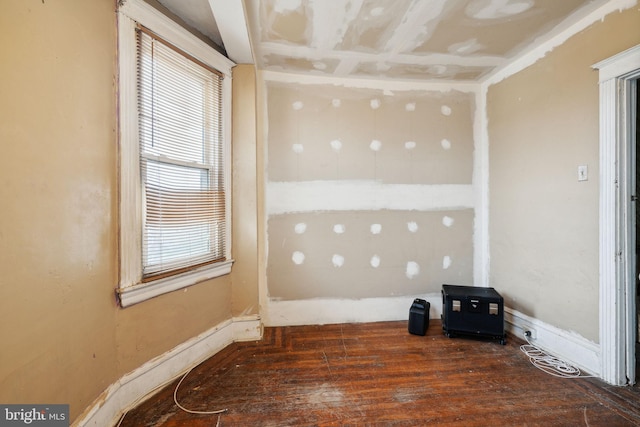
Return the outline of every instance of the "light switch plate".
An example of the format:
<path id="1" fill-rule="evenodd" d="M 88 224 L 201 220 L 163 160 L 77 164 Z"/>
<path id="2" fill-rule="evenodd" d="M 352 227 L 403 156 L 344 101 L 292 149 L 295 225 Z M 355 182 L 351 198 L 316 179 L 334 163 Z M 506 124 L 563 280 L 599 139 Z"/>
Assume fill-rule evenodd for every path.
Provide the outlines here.
<path id="1" fill-rule="evenodd" d="M 579 166 L 578 167 L 578 181 L 587 181 L 588 179 L 588 166 L 586 165 L 581 165 Z"/>

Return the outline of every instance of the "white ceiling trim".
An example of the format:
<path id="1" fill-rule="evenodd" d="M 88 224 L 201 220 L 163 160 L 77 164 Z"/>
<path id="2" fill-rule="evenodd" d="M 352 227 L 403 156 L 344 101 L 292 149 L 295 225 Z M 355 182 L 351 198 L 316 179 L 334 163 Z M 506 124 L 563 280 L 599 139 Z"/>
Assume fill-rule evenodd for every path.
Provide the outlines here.
<path id="1" fill-rule="evenodd" d="M 236 63 L 249 64 L 254 63 L 248 32 L 248 23 L 242 1 L 216 0 L 208 0 L 215 19 L 228 57 Z"/>

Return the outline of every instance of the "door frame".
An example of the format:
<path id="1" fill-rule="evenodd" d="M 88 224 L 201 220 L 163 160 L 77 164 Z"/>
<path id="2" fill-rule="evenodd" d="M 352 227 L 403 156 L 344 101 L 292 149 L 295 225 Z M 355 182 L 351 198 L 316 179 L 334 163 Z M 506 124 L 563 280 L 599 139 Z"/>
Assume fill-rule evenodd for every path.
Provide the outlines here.
<path id="1" fill-rule="evenodd" d="M 635 110 L 636 79 L 640 78 L 640 44 L 592 66 L 599 71 L 600 105 L 600 171 L 599 254 L 600 281 L 599 286 L 599 312 L 601 377 L 610 384 L 619 385 L 633 384 L 635 380 L 635 276 L 635 205 L 630 198 L 635 192 L 635 148 L 631 142 L 635 136 L 635 122 L 631 119 Z"/>

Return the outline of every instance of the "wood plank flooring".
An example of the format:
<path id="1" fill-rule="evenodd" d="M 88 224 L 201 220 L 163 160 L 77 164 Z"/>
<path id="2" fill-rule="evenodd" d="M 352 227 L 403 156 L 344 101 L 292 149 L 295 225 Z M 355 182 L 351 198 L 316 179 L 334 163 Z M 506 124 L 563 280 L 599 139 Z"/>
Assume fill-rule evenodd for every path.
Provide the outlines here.
<path id="1" fill-rule="evenodd" d="M 182 383 L 178 392 L 178 401 L 186 408 L 202 411 L 228 408 L 222 415 L 195 415 L 184 412 L 174 405 L 173 394 L 178 380 L 127 414 L 120 426 L 215 426 L 218 421 L 220 426 L 403 426 L 445 425 L 450 426 L 640 426 L 640 390 L 636 387 L 611 387 L 596 379 L 562 379 L 551 376 L 533 367 L 518 347 L 523 343 L 509 335 L 506 346 L 494 341 L 444 337 L 440 321 L 432 320 L 426 336 L 409 335 L 406 322 L 391 322 L 266 328 L 263 341 L 233 344 L 195 368 Z"/>

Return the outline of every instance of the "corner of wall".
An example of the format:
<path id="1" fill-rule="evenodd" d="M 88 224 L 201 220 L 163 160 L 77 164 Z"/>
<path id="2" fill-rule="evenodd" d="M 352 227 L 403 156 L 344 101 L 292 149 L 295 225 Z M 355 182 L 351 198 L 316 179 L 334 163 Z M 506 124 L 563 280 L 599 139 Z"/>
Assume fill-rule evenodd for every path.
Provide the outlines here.
<path id="1" fill-rule="evenodd" d="M 261 339 L 263 330 L 262 323 L 259 317 L 255 315 L 229 319 L 219 324 L 205 332 L 177 346 L 164 354 L 149 361 L 133 371 L 123 376 L 105 390 L 81 416 L 73 423 L 73 427 L 88 426 L 102 427 L 116 424 L 126 413 L 130 409 L 148 398 L 191 368 L 211 357 L 234 342 L 257 340 Z"/>

